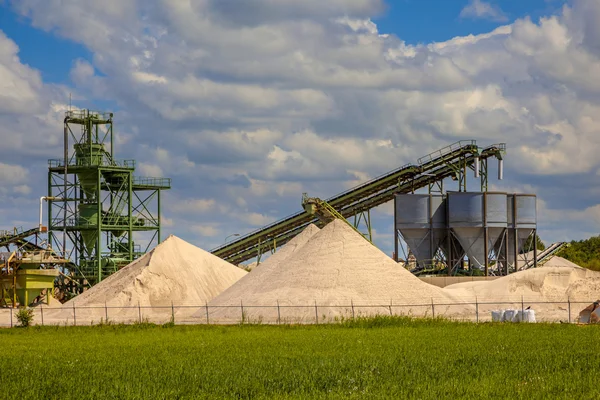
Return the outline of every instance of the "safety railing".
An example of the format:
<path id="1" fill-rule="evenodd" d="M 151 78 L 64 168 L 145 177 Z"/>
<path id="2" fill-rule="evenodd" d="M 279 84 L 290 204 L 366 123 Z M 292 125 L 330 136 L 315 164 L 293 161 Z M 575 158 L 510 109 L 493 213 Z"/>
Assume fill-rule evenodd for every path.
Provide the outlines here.
<path id="1" fill-rule="evenodd" d="M 133 177 L 133 184 L 138 186 L 159 187 L 171 187 L 171 178 L 164 178 L 144 177 Z"/>
<path id="2" fill-rule="evenodd" d="M 33 307 L 34 313 L 33 324 L 42 325 L 88 325 L 112 323 L 131 324 L 135 323 L 220 324 L 311 324 L 334 323 L 344 320 L 381 315 L 418 318 L 435 318 L 476 323 L 495 322 L 589 323 L 598 321 L 593 304 L 598 299 L 589 299 L 545 301 L 509 298 L 488 299 L 483 302 L 474 297 L 468 301 L 449 302 L 438 299 L 424 299 L 415 305 L 392 300 L 367 303 L 345 299 L 334 305 L 330 300 L 327 305 L 317 301 L 310 303 L 295 303 L 287 301 L 275 301 L 271 304 L 258 305 L 242 301 L 235 305 L 201 304 L 165 304 L 161 306 L 134 305 L 120 306 L 101 304 L 82 306 L 77 305 L 77 299 L 61 306 L 50 306 L 43 304 Z M 15 308 L 0 308 L 0 327 L 13 327 L 16 323 Z"/>
<path id="3" fill-rule="evenodd" d="M 102 223 L 103 227 L 127 227 L 129 223 L 127 216 L 117 216 L 115 217 L 102 217 Z M 67 220 L 67 227 L 91 228 L 97 229 L 98 225 L 97 221 L 87 221 L 83 219 L 71 218 Z M 132 217 L 132 223 L 133 227 L 137 227 L 150 226 L 158 224 L 158 220 L 142 217 Z M 57 229 L 61 226 L 53 225 Z"/>
<path id="4" fill-rule="evenodd" d="M 107 157 L 79 157 L 76 159 L 69 160 L 68 167 L 85 167 L 89 166 L 108 167 L 114 167 L 121 168 L 134 169 L 136 165 L 136 160 L 112 160 Z M 65 163 L 64 159 L 51 159 L 47 161 L 50 168 L 55 168 L 64 167 Z"/>
<path id="5" fill-rule="evenodd" d="M 451 144 L 445 147 L 435 151 L 418 159 L 417 161 L 419 165 L 423 165 L 423 164 L 443 157 L 467 146 L 472 146 L 477 147 L 476 140 L 463 140 Z"/>
<path id="6" fill-rule="evenodd" d="M 78 109 L 74 110 L 68 110 L 65 114 L 68 119 L 83 119 L 87 118 L 99 120 L 109 120 L 113 117 L 113 113 L 107 112 L 103 112 L 91 110 L 83 109 Z"/>
<path id="7" fill-rule="evenodd" d="M 17 236 L 24 233 L 25 232 L 22 226 L 20 227 L 14 227 L 13 229 L 9 230 L 0 230 L 0 240 L 10 237 Z"/>

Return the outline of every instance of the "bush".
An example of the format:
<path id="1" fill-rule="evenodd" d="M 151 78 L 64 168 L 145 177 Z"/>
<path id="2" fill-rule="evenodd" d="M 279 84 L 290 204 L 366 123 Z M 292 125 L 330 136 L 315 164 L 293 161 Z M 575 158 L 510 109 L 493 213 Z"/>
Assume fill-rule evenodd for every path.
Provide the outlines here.
<path id="1" fill-rule="evenodd" d="M 19 323 L 18 327 L 19 326 L 22 327 L 26 327 L 30 326 L 33 320 L 34 314 L 33 309 L 24 307 L 20 308 L 18 312 L 16 313 L 16 317 Z"/>

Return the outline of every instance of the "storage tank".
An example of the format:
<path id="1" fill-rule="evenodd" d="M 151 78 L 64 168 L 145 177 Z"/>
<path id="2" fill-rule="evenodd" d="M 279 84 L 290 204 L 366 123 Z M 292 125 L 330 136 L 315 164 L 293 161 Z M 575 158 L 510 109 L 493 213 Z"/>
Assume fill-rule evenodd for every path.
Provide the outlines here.
<path id="1" fill-rule="evenodd" d="M 530 194 L 514 194 L 514 222 L 515 234 L 517 241 L 517 250 L 519 253 L 533 251 L 533 247 L 525 249 L 527 239 L 536 231 L 537 225 L 537 200 L 536 195 Z M 525 261 L 533 261 L 533 255 L 527 256 Z"/>
<path id="2" fill-rule="evenodd" d="M 524 248 L 526 242 L 537 227 L 537 205 L 536 196 L 532 194 L 507 194 L 507 201 L 508 224 L 507 241 L 507 262 L 511 268 L 515 268 L 515 255 L 525 250 L 529 250 Z M 533 261 L 533 255 L 529 255 L 527 261 Z M 521 258 L 520 266 L 524 265 L 524 257 Z"/>
<path id="3" fill-rule="evenodd" d="M 471 264 L 477 267 L 485 266 L 489 251 L 498 246 L 502 235 L 506 230 L 508 221 L 507 208 L 507 194 L 494 192 L 448 192 L 448 226 L 452 231 L 470 260 Z M 486 254 L 486 228 L 487 230 L 487 246 L 488 254 Z"/>
<path id="4" fill-rule="evenodd" d="M 436 254 L 446 235 L 446 215 L 443 195 L 431 194 L 397 194 L 395 197 L 396 230 L 400 232 L 407 245 L 410 249 L 420 265 L 429 264 L 434 259 Z"/>

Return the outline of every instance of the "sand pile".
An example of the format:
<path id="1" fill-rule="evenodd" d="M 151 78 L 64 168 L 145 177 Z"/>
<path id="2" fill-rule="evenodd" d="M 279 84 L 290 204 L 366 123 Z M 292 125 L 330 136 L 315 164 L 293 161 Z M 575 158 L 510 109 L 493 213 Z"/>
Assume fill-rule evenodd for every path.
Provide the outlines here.
<path id="1" fill-rule="evenodd" d="M 572 302 L 572 316 L 590 302 L 600 297 L 600 273 L 582 268 L 558 257 L 552 257 L 543 267 L 522 271 L 491 281 L 484 281 L 466 282 L 447 286 L 444 290 L 448 293 L 464 298 L 477 296 L 479 302 L 496 303 L 479 307 L 481 311 L 486 312 L 494 309 L 516 307 L 520 308 L 522 300 L 538 312 L 539 320 L 568 320 L 568 300 Z M 553 304 L 541 304 L 546 302 L 556 302 Z M 499 304 L 504 302 L 513 304 Z M 573 304 L 579 302 L 582 304 Z"/>
<path id="2" fill-rule="evenodd" d="M 579 269 L 583 269 L 584 268 L 568 260 L 561 257 L 555 256 L 553 256 L 541 266 L 544 267 L 567 267 Z"/>
<path id="3" fill-rule="evenodd" d="M 317 314 L 320 320 L 341 316 L 352 317 L 352 304 L 356 315 L 391 314 L 400 314 L 431 315 L 431 302 L 442 303 L 455 303 L 460 301 L 441 289 L 422 282 L 366 240 L 343 221 L 335 220 L 316 233 L 313 226 L 283 248 L 277 259 L 272 256 L 271 263 L 260 266 L 210 302 L 209 317 L 213 322 L 239 322 L 243 314 L 251 321 L 262 320 L 266 322 L 276 321 L 280 315 L 282 321 L 299 322 L 314 322 Z M 449 307 L 439 306 L 434 310 L 438 316 L 449 312 Z M 452 311 L 464 312 L 466 306 L 462 305 Z M 195 315 L 205 319 L 205 314 L 201 312 Z M 400 307 L 400 305 L 422 305 L 409 307 Z M 277 302 L 280 306 L 278 314 Z"/>
<path id="4" fill-rule="evenodd" d="M 62 306 L 67 309 L 54 317 L 59 318 L 72 318 L 72 307 L 91 307 L 86 309 L 77 310 L 77 323 L 87 320 L 98 322 L 106 317 L 105 303 L 108 307 L 109 319 L 117 321 L 139 319 L 140 309 L 127 309 L 123 307 L 154 307 L 141 309 L 143 319 L 165 321 L 165 316 L 170 316 L 172 312 L 171 305 L 176 305 L 176 316 L 183 317 L 192 313 L 244 276 L 247 272 L 175 236 L 171 236 L 151 251 Z M 193 308 L 185 308 L 185 306 L 197 306 Z"/>

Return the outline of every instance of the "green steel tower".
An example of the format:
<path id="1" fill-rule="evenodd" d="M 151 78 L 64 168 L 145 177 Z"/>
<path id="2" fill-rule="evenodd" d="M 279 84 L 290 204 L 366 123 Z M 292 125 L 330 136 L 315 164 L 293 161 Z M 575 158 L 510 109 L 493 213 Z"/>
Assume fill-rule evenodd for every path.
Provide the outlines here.
<path id="1" fill-rule="evenodd" d="M 161 191 L 170 189 L 171 181 L 167 178 L 135 178 L 135 160 L 116 160 L 114 151 L 115 139 L 113 131 L 113 113 L 104 113 L 87 110 L 67 111 L 64 121 L 64 159 L 49 160 L 48 187 L 48 228 L 49 242 L 53 249 L 60 251 L 74 263 L 67 273 L 80 289 L 84 286 L 94 285 L 161 242 Z"/>

